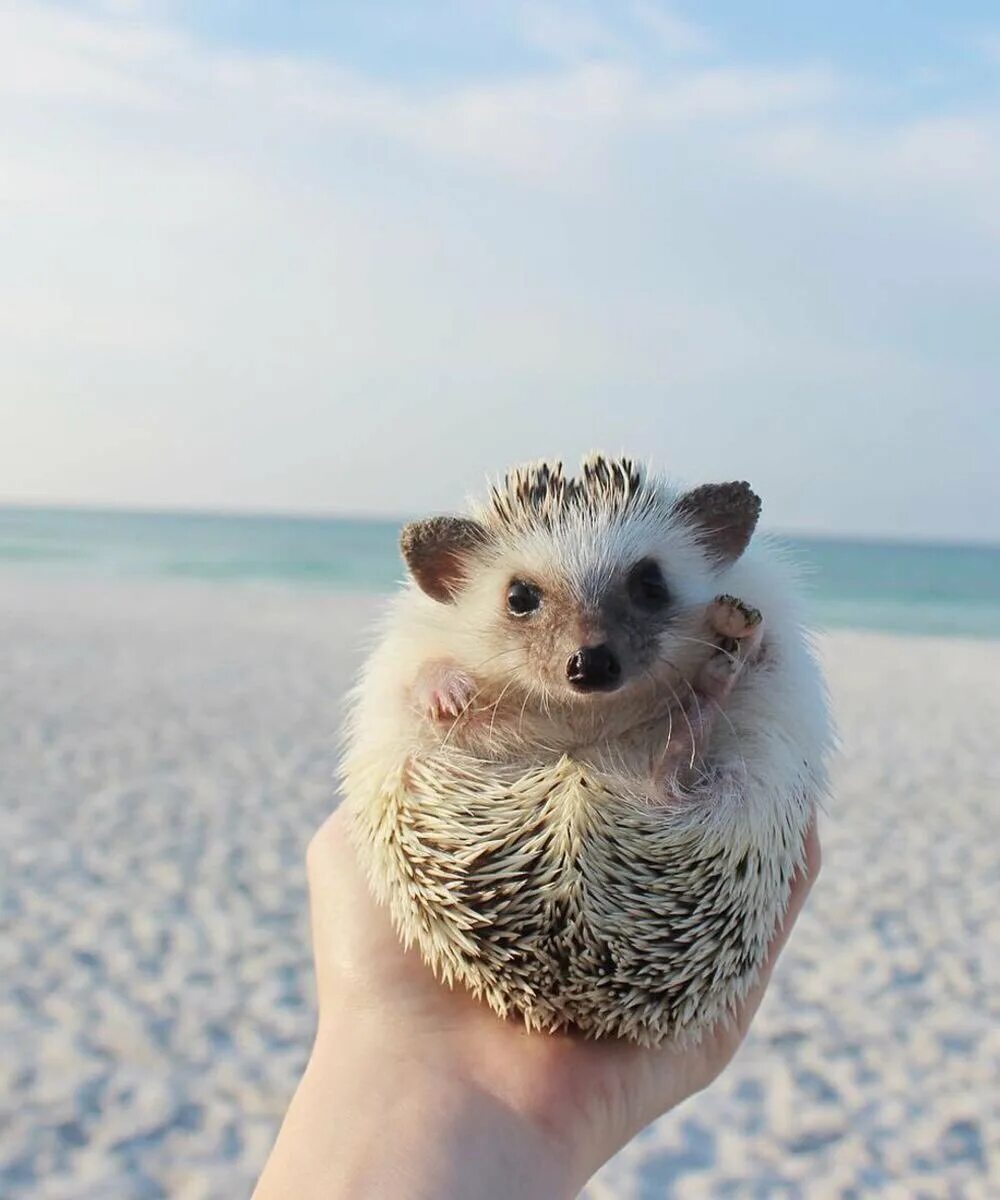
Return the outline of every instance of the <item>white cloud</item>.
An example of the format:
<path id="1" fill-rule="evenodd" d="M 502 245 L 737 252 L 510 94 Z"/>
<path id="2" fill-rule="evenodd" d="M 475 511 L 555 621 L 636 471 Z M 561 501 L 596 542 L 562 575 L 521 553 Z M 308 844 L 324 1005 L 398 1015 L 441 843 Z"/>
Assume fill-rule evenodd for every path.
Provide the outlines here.
<path id="1" fill-rule="evenodd" d="M 519 5 L 517 12 L 519 34 L 526 45 L 542 51 L 556 59 L 570 62 L 595 58 L 618 57 L 626 50 L 626 41 L 591 10 L 532 1 Z"/>
<path id="2" fill-rule="evenodd" d="M 844 131 L 814 123 L 792 122 L 757 137 L 754 146 L 763 163 L 790 178 L 808 184 L 830 197 L 841 197 L 885 216 L 922 212 L 931 222 L 960 222 L 963 228 L 955 230 L 956 241 L 968 237 L 970 224 L 992 242 L 1000 237 L 1000 121 L 995 116 L 972 116 L 913 119 L 899 126 L 865 131 Z"/>
<path id="3" fill-rule="evenodd" d="M 691 69 L 654 81 L 621 57 L 575 62 L 559 69 L 487 83 L 464 84 L 429 92 L 388 84 L 342 68 L 282 56 L 209 51 L 163 26 L 118 22 L 65 14 L 42 6 L 18 4 L 0 10 L 0 97 L 80 105 L 140 114 L 156 109 L 173 111 L 180 125 L 184 120 L 234 123 L 234 111 L 272 123 L 312 120 L 319 136 L 323 126 L 355 130 L 451 159 L 549 180 L 588 168 L 608 137 L 621 130 L 721 119 L 742 121 L 764 113 L 806 109 L 835 95 L 837 82 L 828 70 Z M 591 43 L 580 34 L 576 47 L 584 51 Z M 623 51 L 608 33 L 605 45 Z M 549 10 L 531 7 L 537 18 Z"/>
<path id="4" fill-rule="evenodd" d="M 184 41 L 162 27 L 147 29 L 114 21 L 105 21 L 40 4 L 8 2 L 0 7 L 0 96 L 45 101 L 146 108 L 159 103 L 157 91 L 144 77 L 183 49 Z"/>
<path id="5" fill-rule="evenodd" d="M 543 52 L 558 61 L 575 62 L 629 57 L 639 51 L 649 51 L 668 56 L 688 56 L 704 53 L 712 47 L 712 41 L 706 30 L 653 0 L 633 0 L 616 6 L 614 23 L 608 13 L 588 4 L 553 3 L 542 0 L 531 0 L 516 7 L 517 30 L 526 45 Z"/>
<path id="6" fill-rule="evenodd" d="M 532 0 L 519 5 L 516 11 L 518 32 L 528 46 L 542 51 L 557 60 L 570 62 L 627 57 L 643 52 L 669 56 L 689 56 L 703 54 L 713 47 L 712 39 L 704 28 L 680 16 L 671 9 L 653 0 L 633 0 L 616 6 L 614 21 L 608 13 L 588 4 L 549 3 Z"/>
<path id="7" fill-rule="evenodd" d="M 681 17 L 665 6 L 652 0 L 637 0 L 628 7 L 642 30 L 653 37 L 658 47 L 665 52 L 675 54 L 697 54 L 707 52 L 713 48 L 713 40 L 705 29 Z"/>
<path id="8" fill-rule="evenodd" d="M 913 404 L 932 407 L 947 391 L 949 412 L 973 428 L 981 397 L 995 392 L 997 362 L 984 349 L 998 257 L 1000 182 L 995 113 L 973 112 L 859 123 L 852 82 L 822 63 L 773 67 L 723 61 L 703 32 L 678 25 L 666 66 L 636 53 L 631 26 L 562 28 L 551 11 L 551 66 L 485 81 L 415 85 L 319 59 L 213 48 L 145 10 L 85 15 L 25 2 L 0 6 L 0 115 L 4 128 L 0 220 L 14 231 L 0 282 L 0 388 L 8 436 L 0 447 L 0 477 L 9 496 L 397 510 L 446 502 L 508 457 L 636 443 L 688 475 L 758 471 L 781 503 L 776 520 L 836 524 L 836 472 L 871 461 L 851 518 L 860 520 L 878 471 L 898 472 L 898 504 L 919 531 L 962 520 L 955 479 L 933 457 L 946 438 L 920 434 L 906 464 L 878 448 Z M 671 32 L 667 10 L 633 7 L 628 19 Z M 970 479 L 985 472 L 984 441 L 974 440 L 963 468 Z M 818 457 L 813 470 L 792 486 L 790 463 Z M 387 471 L 399 472 L 400 493 L 385 495 Z"/>

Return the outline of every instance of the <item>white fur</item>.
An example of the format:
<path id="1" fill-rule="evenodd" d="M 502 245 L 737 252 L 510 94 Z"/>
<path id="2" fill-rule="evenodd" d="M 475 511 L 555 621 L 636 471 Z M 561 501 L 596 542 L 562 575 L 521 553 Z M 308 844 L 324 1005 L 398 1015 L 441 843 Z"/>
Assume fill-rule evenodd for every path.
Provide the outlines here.
<path id="1" fill-rule="evenodd" d="M 649 500 L 623 515 L 581 510 L 554 525 L 504 531 L 492 561 L 476 562 L 455 604 L 432 601 L 410 582 L 393 601 L 353 699 L 344 777 L 364 859 L 377 894 L 390 905 L 398 927 L 444 977 L 460 979 L 502 1012 L 518 1008 L 528 1022 L 545 1028 L 574 1023 L 591 1032 L 617 1032 L 648 1042 L 669 1035 L 696 1034 L 702 1021 L 719 1017 L 750 984 L 782 907 L 812 808 L 826 793 L 826 761 L 832 740 L 824 686 L 797 610 L 795 572 L 776 547 L 759 537 L 734 565 L 716 570 L 692 527 L 669 513 L 676 493 L 661 484 Z M 476 862 L 476 829 L 512 848 L 507 868 L 516 875 L 523 854 L 516 828 L 535 819 L 536 803 L 518 780 L 537 779 L 543 799 L 566 787 L 572 800 L 546 813 L 564 813 L 582 847 L 601 833 L 597 819 L 577 830 L 572 812 L 602 796 L 601 822 L 618 807 L 621 827 L 662 846 L 662 866 L 676 875 L 676 897 L 703 886 L 704 872 L 697 864 L 685 883 L 685 862 L 734 864 L 749 851 L 760 865 L 745 906 L 757 963 L 714 993 L 700 985 L 666 1016 L 633 999 L 627 1015 L 610 1015 L 582 992 L 579 979 L 560 1000 L 559 982 L 525 984 L 515 995 L 504 982 L 503 964 L 486 970 L 480 946 L 470 959 L 469 927 L 477 924 L 475 894 L 459 927 L 443 919 L 453 890 L 471 885 L 466 870 L 432 858 L 446 844 L 461 861 Z M 690 677 L 713 650 L 695 635 L 697 614 L 719 593 L 732 594 L 764 613 L 765 631 L 761 658 L 745 669 L 712 734 L 701 777 L 683 797 L 663 797 L 663 808 L 640 815 L 634 805 L 658 799 L 634 769 L 635 728 L 654 753 L 666 743 L 671 711 L 684 694 L 664 694 L 661 723 L 649 689 L 582 702 L 561 694 L 539 664 L 528 662 L 505 643 L 503 599 L 510 577 L 526 576 L 567 588 L 585 604 L 630 564 L 650 555 L 662 564 L 678 608 L 691 615 L 686 634 L 664 633 L 663 650 Z M 438 659 L 452 661 L 482 684 L 487 701 L 511 687 L 521 706 L 519 722 L 490 725 L 490 752 L 484 755 L 429 721 L 414 705 L 409 692 L 423 665 Z M 627 884 L 611 876 L 606 895 L 591 880 L 583 926 L 621 930 L 613 898 Z M 669 922 L 676 902 L 668 896 L 646 920 Z M 573 883 L 551 862 L 549 889 Z M 586 852 L 609 868 L 601 843 Z M 417 883 L 412 852 L 427 868 Z M 640 944 L 650 930 L 636 929 Z M 637 895 L 649 888 L 636 879 Z M 679 969 L 672 958 L 663 970 Z"/>

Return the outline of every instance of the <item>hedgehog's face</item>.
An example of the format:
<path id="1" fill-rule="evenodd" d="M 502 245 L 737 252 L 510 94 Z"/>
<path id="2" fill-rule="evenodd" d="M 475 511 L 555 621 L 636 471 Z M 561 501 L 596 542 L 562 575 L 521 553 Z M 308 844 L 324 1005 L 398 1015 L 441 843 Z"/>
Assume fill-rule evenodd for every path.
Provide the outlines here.
<path id="1" fill-rule="evenodd" d="M 664 641 L 677 624 L 684 599 L 668 582 L 662 565 L 652 554 L 612 566 L 598 561 L 561 570 L 557 559 L 542 565 L 537 554 L 513 551 L 489 571 L 491 597 L 474 598 L 478 607 L 491 600 L 495 615 L 489 625 L 488 641 L 499 663 L 516 661 L 519 676 L 547 695 L 582 701 L 620 692 L 654 675 L 663 657 Z"/>
<path id="2" fill-rule="evenodd" d="M 646 683 L 674 682 L 698 653 L 697 614 L 712 595 L 718 569 L 737 558 L 749 540 L 756 520 L 756 496 L 734 523 L 723 521 L 709 489 L 700 489 L 666 507 L 652 507 L 638 514 L 597 519 L 594 515 L 502 533 L 469 518 L 436 518 L 406 527 L 402 549 L 414 580 L 428 596 L 452 607 L 463 639 L 462 664 L 482 682 L 511 686 L 575 704 L 596 703 Z M 688 499 L 698 495 L 701 508 Z"/>

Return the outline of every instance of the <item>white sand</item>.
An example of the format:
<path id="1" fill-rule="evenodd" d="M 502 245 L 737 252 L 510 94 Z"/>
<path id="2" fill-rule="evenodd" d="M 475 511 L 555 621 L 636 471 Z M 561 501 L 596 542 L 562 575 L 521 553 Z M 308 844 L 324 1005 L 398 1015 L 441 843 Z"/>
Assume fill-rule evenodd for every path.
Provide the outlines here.
<path id="1" fill-rule="evenodd" d="M 231 1198 L 249 1193 L 302 1064 L 313 1025 L 301 854 L 310 834 L 332 805 L 333 748 L 340 696 L 358 656 L 370 600 L 180 585 L 73 584 L 4 575 L 0 585 L 0 1196 L 44 1200 L 148 1197 Z M 751 1036 L 733 1068 L 710 1090 L 644 1133 L 590 1185 L 590 1197 L 988 1197 L 987 1169 L 1000 1170 L 1000 687 L 1000 644 L 837 634 L 823 641 L 846 750 L 836 772 L 836 796 L 823 829 L 825 868 Z"/>

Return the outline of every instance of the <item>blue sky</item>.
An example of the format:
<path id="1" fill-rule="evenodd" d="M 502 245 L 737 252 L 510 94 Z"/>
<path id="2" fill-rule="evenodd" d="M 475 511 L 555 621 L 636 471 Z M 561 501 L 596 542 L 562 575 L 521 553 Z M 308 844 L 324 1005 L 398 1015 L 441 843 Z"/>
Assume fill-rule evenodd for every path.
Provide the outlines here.
<path id="1" fill-rule="evenodd" d="M 317 4 L 119 0 L 82 4 L 0 0 L 0 215 L 7 245 L 0 289 L 0 496 L 8 500 L 385 513 L 452 507 L 487 474 L 519 459 L 626 448 L 686 480 L 747 476 L 762 493 L 769 522 L 792 530 L 1000 540 L 1000 14 L 988 4 L 519 3 Z"/>
<path id="2" fill-rule="evenodd" d="M 207 3 L 191 1 L 169 5 L 174 19 L 205 42 L 219 48 L 299 55 L 344 62 L 374 77 L 430 85 L 537 70 L 575 56 L 614 59 L 626 47 L 630 57 L 655 70 L 682 56 L 703 62 L 738 64 L 749 59 L 762 66 L 825 61 L 873 82 L 887 111 L 925 106 L 928 112 L 976 98 L 997 100 L 997 80 L 991 55 L 982 53 L 1000 23 L 994 2 L 945 4 L 923 0 L 884 0 L 876 5 L 862 0 L 754 3 L 741 0 L 678 5 L 613 3 L 519 4 L 504 0 L 424 0 L 420 3 L 380 0 L 375 4 L 247 0 Z"/>
<path id="3" fill-rule="evenodd" d="M 524 10 L 529 8 L 576 31 L 589 30 L 588 48 L 606 49 L 616 39 L 649 32 L 640 11 L 624 3 L 537 4 L 520 6 L 507 0 L 425 0 L 421 4 L 384 0 L 373 6 L 335 0 L 306 3 L 284 0 L 226 0 L 209 4 L 190 2 L 170 5 L 170 12 L 189 29 L 220 46 L 347 58 L 358 68 L 391 78 L 474 77 L 477 73 L 540 66 L 553 53 L 525 33 Z M 874 72 L 967 69 L 969 46 L 996 26 L 996 7 L 992 2 L 943 4 L 938 0 L 885 0 L 877 6 L 863 0 L 829 0 L 804 4 L 797 0 L 754 4 L 741 0 L 702 0 L 698 4 L 650 5 L 679 29 L 688 27 L 685 50 L 696 49 L 705 58 L 752 56 L 758 61 L 775 63 L 806 58 L 833 59 L 849 67 Z"/>

